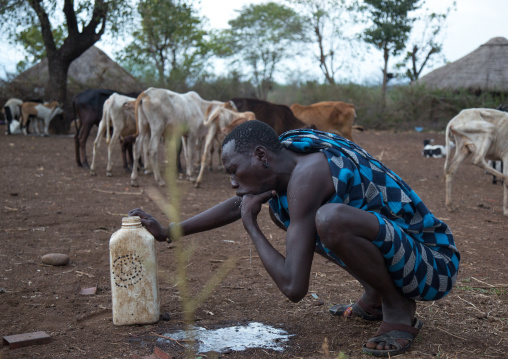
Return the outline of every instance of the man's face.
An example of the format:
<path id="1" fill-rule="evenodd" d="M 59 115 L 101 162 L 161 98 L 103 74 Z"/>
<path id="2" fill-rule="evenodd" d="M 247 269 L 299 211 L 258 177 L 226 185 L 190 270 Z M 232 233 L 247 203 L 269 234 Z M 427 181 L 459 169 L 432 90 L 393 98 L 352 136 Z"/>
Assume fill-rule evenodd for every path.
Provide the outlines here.
<path id="1" fill-rule="evenodd" d="M 262 193 L 271 189 L 267 186 L 262 163 L 254 154 L 243 154 L 235 152 L 235 141 L 233 139 L 224 146 L 222 153 L 222 160 L 225 170 L 229 174 L 232 188 L 236 190 L 236 195 L 240 197 L 247 194 L 251 194 L 253 195 Z"/>

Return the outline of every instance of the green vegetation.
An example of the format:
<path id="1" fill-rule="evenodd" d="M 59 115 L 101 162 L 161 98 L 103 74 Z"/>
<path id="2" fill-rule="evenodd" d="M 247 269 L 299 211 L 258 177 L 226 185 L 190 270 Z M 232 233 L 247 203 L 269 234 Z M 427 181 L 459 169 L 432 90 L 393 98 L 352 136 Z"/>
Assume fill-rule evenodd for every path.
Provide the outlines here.
<path id="1" fill-rule="evenodd" d="M 47 2 L 24 0 L 7 0 L 0 8 L 0 27 L 6 34 L 10 42 L 25 47 L 25 59 L 17 65 L 19 72 L 48 55 L 50 82 L 45 97 L 59 100 L 67 104 L 74 93 L 67 97 L 66 73 L 70 62 L 102 38 L 103 34 L 120 34 L 129 39 L 118 53 L 118 62 L 148 87 L 163 87 L 182 93 L 193 90 L 206 99 L 224 101 L 236 97 L 256 97 L 288 105 L 293 103 L 308 104 L 324 101 L 342 101 L 355 104 L 357 112 L 356 124 L 371 129 L 413 130 L 417 126 L 427 130 L 442 131 L 450 119 L 463 109 L 477 107 L 495 108 L 508 102 L 507 93 L 473 93 L 466 91 L 448 91 L 432 90 L 416 85 L 395 84 L 395 78 L 415 81 L 419 77 L 423 68 L 439 57 L 442 45 L 440 38 L 449 14 L 455 3 L 443 15 L 426 10 L 422 15 L 415 10 L 425 6 L 425 0 L 398 1 L 367 0 L 359 7 L 354 0 L 287 0 L 282 4 L 272 2 L 244 6 L 225 30 L 209 29 L 206 17 L 198 16 L 199 2 L 191 0 L 139 0 L 129 3 L 116 0 L 97 0 L 93 2 L 62 0 Z M 382 83 L 374 85 L 349 83 L 350 67 L 368 53 L 367 46 L 379 49 L 385 60 Z M 302 79 L 298 69 L 289 73 L 283 61 L 295 57 L 311 61 L 320 74 L 313 78 Z M 8 83 L 16 74 L 10 74 L 0 89 L 0 101 L 9 99 Z M 219 61 L 227 67 L 227 74 L 216 74 L 214 61 Z M 275 80 L 286 72 L 286 82 Z M 392 60 L 399 63 L 388 67 L 388 59 Z M 348 29 L 354 33 L 344 33 Z"/>
<path id="2" fill-rule="evenodd" d="M 47 2 L 28 0 L 5 0 L 0 5 L 0 30 L 5 33 L 11 42 L 22 44 L 36 61 L 38 56 L 45 54 L 48 59 L 49 81 L 49 90 L 47 96 L 67 104 L 67 77 L 70 64 L 84 52 L 100 40 L 107 27 L 110 33 L 117 33 L 124 23 L 130 20 L 130 7 L 122 1 L 116 0 L 77 1 L 69 0 Z"/>

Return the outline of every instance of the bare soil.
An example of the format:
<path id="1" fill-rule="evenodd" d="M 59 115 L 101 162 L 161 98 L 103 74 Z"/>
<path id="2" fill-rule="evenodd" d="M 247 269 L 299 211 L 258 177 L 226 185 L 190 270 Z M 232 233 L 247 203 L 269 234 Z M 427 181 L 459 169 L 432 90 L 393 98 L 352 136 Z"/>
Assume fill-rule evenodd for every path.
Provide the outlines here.
<path id="1" fill-rule="evenodd" d="M 168 221 L 159 207 L 147 194 L 147 189 L 156 185 L 152 175 L 140 176 L 140 188 L 129 187 L 130 177 L 121 167 L 119 148 L 115 147 L 113 177 L 106 177 L 106 145 L 100 147 L 96 178 L 75 164 L 73 136 L 4 136 L 5 126 L 0 126 L 1 202 L 0 253 L 0 336 L 44 331 L 52 337 L 52 343 L 15 349 L 0 347 L 0 358 L 116 358 L 152 355 L 157 336 L 183 328 L 182 299 L 176 286 L 175 246 L 157 242 L 161 303 L 161 313 L 167 313 L 169 318 L 152 325 L 118 327 L 112 324 L 108 242 L 112 233 L 120 228 L 121 217 L 134 207 L 141 207 L 167 225 Z M 446 210 L 443 174 L 444 159 L 423 158 L 423 138 L 434 138 L 436 144 L 444 144 L 444 135 L 440 133 L 400 133 L 368 131 L 354 134 L 357 142 L 401 176 L 420 196 L 431 210 L 450 225 L 462 257 L 457 285 L 447 297 L 437 302 L 418 302 L 417 315 L 425 324 L 411 350 L 401 358 L 506 358 L 508 350 L 508 280 L 507 271 L 508 219 L 502 213 L 502 184 L 493 185 L 484 171 L 468 163 L 460 168 L 455 184 L 454 200 L 460 209 L 452 214 Z M 341 351 L 349 358 L 364 358 L 361 347 L 377 330 L 378 323 L 332 317 L 328 312 L 329 305 L 354 301 L 361 295 L 361 287 L 342 270 L 319 256 L 315 256 L 309 295 L 299 303 L 291 303 L 281 294 L 265 271 L 240 222 L 223 228 L 185 238 L 185 245 L 194 248 L 186 266 L 191 293 L 195 296 L 228 258 L 237 258 L 236 266 L 195 312 L 196 324 L 209 329 L 257 321 L 280 328 L 293 335 L 283 353 L 259 348 L 221 354 L 226 358 L 336 358 Z M 202 188 L 196 190 L 190 182 L 178 181 L 182 217 L 187 218 L 233 195 L 226 174 L 216 171 L 206 172 Z M 267 211 L 262 211 L 260 222 L 267 237 L 284 253 L 284 234 L 269 219 Z M 70 264 L 60 267 L 44 265 L 40 256 L 53 252 L 69 254 Z M 183 358 L 185 353 L 180 343 L 170 341 L 156 345 L 175 358 Z M 76 294 L 76 287 L 88 288 L 97 285 L 96 295 L 87 296 Z M 90 157 L 94 132 L 87 143 Z M 202 357 L 214 357 L 211 352 Z"/>

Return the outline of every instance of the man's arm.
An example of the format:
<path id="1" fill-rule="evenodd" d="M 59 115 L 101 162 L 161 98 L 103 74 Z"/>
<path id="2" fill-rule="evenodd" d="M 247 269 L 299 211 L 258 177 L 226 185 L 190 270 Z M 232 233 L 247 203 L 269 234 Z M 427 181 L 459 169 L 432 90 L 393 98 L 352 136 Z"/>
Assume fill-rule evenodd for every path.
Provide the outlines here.
<path id="1" fill-rule="evenodd" d="M 195 216 L 183 221 L 179 225 L 182 236 L 188 235 L 220 227 L 229 224 L 241 218 L 241 208 L 242 198 L 235 196 Z M 157 241 L 164 241 L 167 239 L 173 240 L 170 227 L 163 227 L 154 217 L 140 209 L 138 208 L 129 211 L 129 216 L 140 216 L 142 223 L 150 233 L 154 236 Z"/>
<path id="2" fill-rule="evenodd" d="M 315 217 L 318 210 L 332 195 L 335 191 L 327 162 L 324 157 L 317 157 L 317 164 L 310 161 L 308 165 L 295 170 L 287 190 L 287 194 L 291 221 L 286 234 L 286 257 L 277 251 L 266 238 L 258 226 L 257 217 L 262 204 L 272 197 L 273 193 L 268 192 L 255 196 L 244 196 L 242 206 L 242 221 L 256 248 L 264 266 L 278 287 L 290 300 L 297 302 L 305 296 L 308 290 L 311 269 L 317 233 L 315 225 Z"/>

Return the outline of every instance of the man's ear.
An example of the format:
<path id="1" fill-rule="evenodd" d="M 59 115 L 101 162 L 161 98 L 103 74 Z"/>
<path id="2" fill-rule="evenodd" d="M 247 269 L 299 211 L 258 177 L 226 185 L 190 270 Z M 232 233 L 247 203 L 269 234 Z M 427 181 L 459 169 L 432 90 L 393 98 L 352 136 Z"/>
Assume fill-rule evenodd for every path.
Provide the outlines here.
<path id="1" fill-rule="evenodd" d="M 267 158 L 267 151 L 265 147 L 260 145 L 256 147 L 254 152 L 255 152 L 256 157 L 262 162 L 266 162 Z"/>

